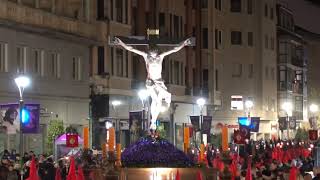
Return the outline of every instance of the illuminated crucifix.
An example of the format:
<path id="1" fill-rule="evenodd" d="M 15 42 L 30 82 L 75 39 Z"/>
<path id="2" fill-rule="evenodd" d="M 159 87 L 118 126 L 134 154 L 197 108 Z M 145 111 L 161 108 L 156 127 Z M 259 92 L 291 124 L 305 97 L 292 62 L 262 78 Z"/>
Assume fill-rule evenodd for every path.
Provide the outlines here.
<path id="1" fill-rule="evenodd" d="M 127 43 L 123 42 L 119 37 L 115 37 L 111 45 L 120 45 L 125 49 L 132 52 L 137 54 L 143 57 L 146 65 L 147 72 L 146 87 L 152 100 L 151 105 L 151 117 L 152 115 L 150 129 L 152 131 L 156 130 L 156 121 L 160 112 L 162 105 L 163 98 L 169 107 L 170 106 L 171 100 L 171 93 L 168 92 L 161 75 L 162 71 L 162 64 L 164 57 L 171 54 L 179 51 L 185 46 L 189 46 L 193 44 L 190 37 L 183 41 L 178 44 L 159 42 L 159 43 L 146 40 L 132 40 Z M 148 51 L 146 52 L 136 49 L 131 45 L 148 45 Z M 157 47 L 159 46 L 174 46 L 174 48 L 170 50 L 160 53 Z M 150 35 L 149 31 L 150 32 L 158 32 L 158 30 L 150 31 L 148 29 L 148 35 Z M 157 41 L 156 39 L 152 41 Z"/>

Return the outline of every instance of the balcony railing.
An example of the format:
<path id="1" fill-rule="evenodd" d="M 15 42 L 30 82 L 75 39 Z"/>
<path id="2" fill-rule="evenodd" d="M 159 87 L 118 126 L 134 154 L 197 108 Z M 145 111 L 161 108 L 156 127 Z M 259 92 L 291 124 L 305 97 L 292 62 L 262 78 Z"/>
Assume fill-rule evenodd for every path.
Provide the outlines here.
<path id="1" fill-rule="evenodd" d="M 299 57 L 292 57 L 291 60 L 292 65 L 294 65 L 300 67 L 304 67 L 305 65 L 303 58 Z"/>

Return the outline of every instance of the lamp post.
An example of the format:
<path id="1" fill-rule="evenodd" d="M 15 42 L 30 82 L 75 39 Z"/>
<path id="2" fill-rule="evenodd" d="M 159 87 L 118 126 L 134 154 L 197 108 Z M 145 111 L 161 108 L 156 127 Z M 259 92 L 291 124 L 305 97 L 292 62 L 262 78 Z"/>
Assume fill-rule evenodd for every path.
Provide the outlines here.
<path id="1" fill-rule="evenodd" d="M 23 142 L 22 125 L 22 113 L 24 104 L 23 95 L 24 90 L 30 83 L 30 79 L 28 77 L 24 76 L 20 76 L 16 78 L 15 77 L 15 82 L 19 90 L 20 99 L 19 100 L 19 111 L 20 129 L 20 144 L 19 148 L 20 152 L 20 155 L 23 155 Z"/>
<path id="2" fill-rule="evenodd" d="M 145 117 L 146 107 L 145 103 L 148 103 L 148 105 L 150 104 L 147 102 L 149 95 L 148 91 L 145 89 L 143 89 L 139 91 L 138 94 L 139 97 L 142 103 L 143 108 L 142 119 L 142 127 L 143 131 L 146 131 L 147 130 L 147 126 L 145 121 Z M 150 116 L 148 114 L 147 117 L 147 122 L 149 122 L 150 118 L 149 120 Z M 148 107 L 148 113 L 149 111 L 149 106 Z"/>
<path id="3" fill-rule="evenodd" d="M 116 142 L 118 143 L 122 142 L 120 140 L 121 136 L 120 123 L 119 119 L 118 118 L 118 114 L 116 108 L 117 106 L 121 105 L 121 101 L 117 100 L 113 100 L 112 102 L 112 106 L 114 110 L 116 118 Z"/>
<path id="4" fill-rule="evenodd" d="M 247 112 L 247 117 L 250 117 L 250 111 L 254 104 L 253 105 L 253 101 L 249 100 L 247 100 L 246 102 L 245 100 L 245 105 Z"/>
<path id="5" fill-rule="evenodd" d="M 246 100 L 245 102 L 245 106 L 247 113 L 246 115 L 250 124 L 251 124 L 251 114 L 250 113 L 252 112 L 250 112 L 252 108 L 254 105 L 253 101 L 251 100 Z M 254 132 L 254 140 L 256 140 L 256 135 Z"/>
<path id="6" fill-rule="evenodd" d="M 312 113 L 311 120 L 311 121 L 310 125 L 314 127 L 310 127 L 315 130 L 317 129 L 317 122 L 316 124 L 317 119 L 316 114 L 318 111 L 319 110 L 318 105 L 314 104 L 311 104 L 309 108 L 311 113 Z"/>
<path id="7" fill-rule="evenodd" d="M 287 124 L 287 135 L 288 141 L 290 137 L 289 136 L 289 117 L 292 116 L 292 110 L 293 106 L 292 108 L 292 103 L 288 102 L 284 102 L 282 105 L 282 109 L 286 112 Z"/>
<path id="8" fill-rule="evenodd" d="M 203 98 L 198 98 L 196 102 L 199 107 L 200 111 L 200 126 L 199 124 L 200 128 L 200 132 L 201 144 L 203 143 L 202 131 L 202 127 L 203 121 L 202 123 L 203 119 L 203 108 L 206 102 L 207 101 Z"/>
<path id="9" fill-rule="evenodd" d="M 23 119 L 23 114 L 22 116 L 24 103 L 23 97 L 23 93 L 25 88 L 29 86 L 30 82 L 30 80 L 28 77 L 24 76 L 20 76 L 14 79 L 14 80 L 19 90 L 20 99 L 19 100 L 19 119 L 20 123 L 19 140 L 20 138 L 19 150 L 20 156 L 22 157 L 23 153 L 24 149 L 24 145 L 22 129 Z M 23 163 L 22 158 L 21 159 L 21 169 L 20 173 L 22 179 L 23 177 Z"/>

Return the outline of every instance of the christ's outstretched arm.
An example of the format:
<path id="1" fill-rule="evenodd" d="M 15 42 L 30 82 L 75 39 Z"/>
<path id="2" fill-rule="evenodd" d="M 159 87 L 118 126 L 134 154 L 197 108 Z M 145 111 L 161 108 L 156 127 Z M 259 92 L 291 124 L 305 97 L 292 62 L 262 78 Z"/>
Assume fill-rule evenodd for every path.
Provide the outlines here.
<path id="1" fill-rule="evenodd" d="M 189 37 L 188 39 L 187 39 L 181 43 L 180 44 L 180 45 L 176 47 L 171 50 L 168 51 L 161 54 L 160 53 L 161 58 L 163 58 L 168 55 L 179 51 L 180 50 L 184 47 L 188 45 L 191 45 L 192 43 Z"/>
<path id="2" fill-rule="evenodd" d="M 116 36 L 115 39 L 115 44 L 122 46 L 123 48 L 127 50 L 142 56 L 146 56 L 147 54 L 145 52 L 135 49 L 131 46 L 127 45 L 122 41 L 118 38 Z"/>

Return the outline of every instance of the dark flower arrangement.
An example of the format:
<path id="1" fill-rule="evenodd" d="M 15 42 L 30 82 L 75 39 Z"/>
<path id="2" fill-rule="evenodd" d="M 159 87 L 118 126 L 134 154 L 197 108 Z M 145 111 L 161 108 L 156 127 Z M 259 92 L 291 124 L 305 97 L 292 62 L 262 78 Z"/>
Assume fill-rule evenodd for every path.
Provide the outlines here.
<path id="1" fill-rule="evenodd" d="M 125 149 L 121 156 L 121 162 L 123 167 L 145 167 L 143 168 L 150 167 L 179 167 L 181 168 L 194 166 L 194 162 L 187 157 L 182 151 L 178 149 L 172 144 L 166 140 L 161 138 L 152 138 L 151 136 L 142 138 L 136 142 Z"/>

